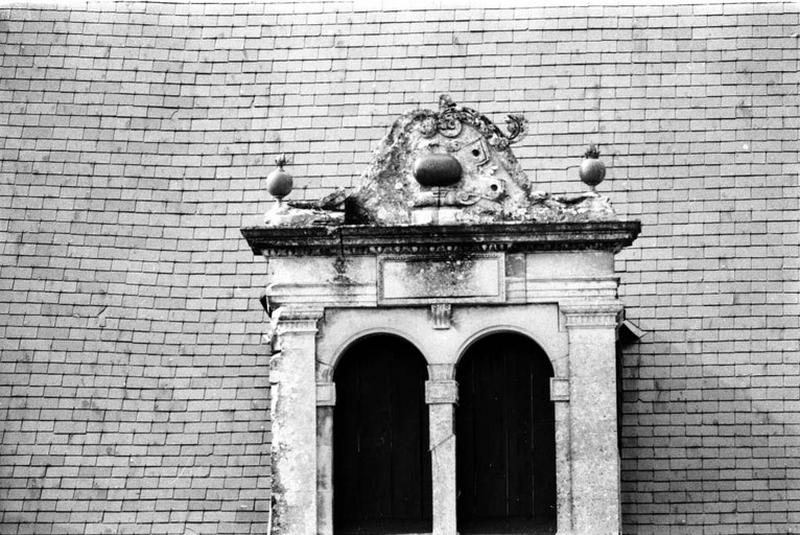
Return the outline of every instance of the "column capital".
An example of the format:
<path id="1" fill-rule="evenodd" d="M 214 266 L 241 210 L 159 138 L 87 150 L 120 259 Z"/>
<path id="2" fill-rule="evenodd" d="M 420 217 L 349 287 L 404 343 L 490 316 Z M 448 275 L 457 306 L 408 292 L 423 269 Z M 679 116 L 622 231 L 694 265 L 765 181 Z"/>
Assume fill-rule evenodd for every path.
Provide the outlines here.
<path id="1" fill-rule="evenodd" d="M 316 403 L 318 407 L 326 406 L 333 407 L 336 403 L 336 391 L 335 384 L 331 382 L 327 383 L 318 383 L 316 385 Z"/>
<path id="2" fill-rule="evenodd" d="M 324 307 L 304 305 L 286 305 L 279 308 L 275 313 L 273 320 L 276 326 L 276 332 L 279 334 L 290 332 L 298 333 L 303 332 L 317 332 L 317 322 L 322 318 L 324 311 Z"/>
<path id="3" fill-rule="evenodd" d="M 619 322 L 623 308 L 622 304 L 618 301 L 587 302 L 583 301 L 566 301 L 559 303 L 559 311 L 565 315 L 565 324 L 567 328 L 574 327 L 581 327 L 588 328 L 595 327 L 599 328 L 616 327 Z"/>
<path id="4" fill-rule="evenodd" d="M 550 377 L 550 383 L 551 401 L 558 402 L 569 402 L 570 386 L 569 379 L 561 377 Z"/>
<path id="5" fill-rule="evenodd" d="M 429 380 L 425 382 L 425 402 L 428 404 L 455 404 L 458 400 L 458 383 L 454 380 Z"/>

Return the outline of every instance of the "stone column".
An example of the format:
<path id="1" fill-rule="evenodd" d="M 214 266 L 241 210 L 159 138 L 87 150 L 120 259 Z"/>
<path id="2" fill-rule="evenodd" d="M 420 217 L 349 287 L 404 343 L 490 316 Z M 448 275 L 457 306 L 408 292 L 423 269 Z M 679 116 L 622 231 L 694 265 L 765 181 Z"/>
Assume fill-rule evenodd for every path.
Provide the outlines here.
<path id="1" fill-rule="evenodd" d="M 317 492 L 317 535 L 333 535 L 333 439 L 334 409 L 336 398 L 335 383 L 317 383 Z"/>
<path id="2" fill-rule="evenodd" d="M 458 396 L 458 387 L 456 381 L 452 380 L 452 366 L 430 366 L 432 379 L 425 383 L 425 399 L 429 407 L 430 446 L 432 465 L 433 535 L 456 535 L 456 446 L 454 428 L 454 411 Z"/>
<path id="3" fill-rule="evenodd" d="M 317 322 L 322 317 L 323 309 L 318 307 L 292 305 L 283 307 L 276 311 L 277 353 L 273 354 L 270 365 L 272 440 L 272 535 L 305 535 L 317 532 L 317 420 L 315 367 Z"/>
<path id="4" fill-rule="evenodd" d="M 615 331 L 622 306 L 617 302 L 598 302 L 565 303 L 560 307 L 565 316 L 569 343 L 570 392 L 569 397 L 570 441 L 570 465 L 572 478 L 572 531 L 573 535 L 619 534 L 621 529 L 620 498 L 620 465 L 617 442 L 616 369 Z"/>
<path id="5" fill-rule="evenodd" d="M 569 378 L 555 377 L 551 379 L 551 399 L 554 403 L 555 415 L 556 470 L 557 490 L 557 534 L 566 535 L 572 533 L 572 484 L 571 461 L 571 430 L 569 396 Z"/>

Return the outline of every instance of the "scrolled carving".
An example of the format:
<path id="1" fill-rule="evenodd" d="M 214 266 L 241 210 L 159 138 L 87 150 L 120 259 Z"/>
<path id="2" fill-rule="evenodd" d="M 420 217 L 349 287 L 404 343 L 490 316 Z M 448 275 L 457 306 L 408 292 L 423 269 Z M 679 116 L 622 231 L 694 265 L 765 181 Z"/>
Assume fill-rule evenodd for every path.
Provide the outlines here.
<path id="1" fill-rule="evenodd" d="M 469 107 L 458 107 L 448 95 L 442 94 L 439 99 L 440 110 L 435 116 L 435 123 L 426 123 L 424 132 L 428 133 L 434 124 L 439 133 L 446 137 L 457 137 L 461 132 L 463 124 L 468 124 L 476 128 L 487 140 L 493 146 L 499 150 L 505 150 L 511 144 L 521 141 L 527 135 L 527 120 L 520 114 L 508 114 L 506 121 L 507 134 L 502 131 L 486 116 Z M 434 134 L 431 133 L 425 137 L 430 137 Z"/>
<path id="2" fill-rule="evenodd" d="M 420 132 L 424 138 L 431 138 L 436 135 L 438 129 L 436 117 L 432 116 L 426 116 L 419 124 L 419 128 Z"/>
<path id="3" fill-rule="evenodd" d="M 436 123 L 438 132 L 446 137 L 455 138 L 461 133 L 462 127 L 462 123 L 455 109 L 448 110 L 440 114 Z"/>
<path id="4" fill-rule="evenodd" d="M 520 142 L 527 134 L 527 120 L 520 114 L 508 114 L 506 121 L 506 127 L 509 133 L 508 138 L 514 142 Z"/>

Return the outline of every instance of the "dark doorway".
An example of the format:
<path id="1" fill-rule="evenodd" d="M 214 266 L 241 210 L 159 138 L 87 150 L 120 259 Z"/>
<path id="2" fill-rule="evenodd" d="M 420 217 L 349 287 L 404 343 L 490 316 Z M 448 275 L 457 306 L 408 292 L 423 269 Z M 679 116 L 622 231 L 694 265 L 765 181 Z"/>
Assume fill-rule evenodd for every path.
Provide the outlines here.
<path id="1" fill-rule="evenodd" d="M 429 447 L 428 408 L 424 400 L 424 385 L 427 375 L 425 359 L 413 345 L 399 337 L 390 335 L 374 335 L 360 340 L 348 350 L 336 368 L 334 376 L 337 392 L 337 401 L 334 411 L 334 530 L 337 535 L 431 532 L 431 469 Z"/>
<path id="2" fill-rule="evenodd" d="M 456 413 L 457 444 L 458 530 L 463 534 L 503 533 L 550 534 L 556 530 L 556 494 L 554 405 L 550 398 L 550 380 L 553 370 L 547 357 L 537 344 L 525 336 L 511 333 L 500 333 L 485 337 L 471 346 L 458 365 L 459 403 Z"/>

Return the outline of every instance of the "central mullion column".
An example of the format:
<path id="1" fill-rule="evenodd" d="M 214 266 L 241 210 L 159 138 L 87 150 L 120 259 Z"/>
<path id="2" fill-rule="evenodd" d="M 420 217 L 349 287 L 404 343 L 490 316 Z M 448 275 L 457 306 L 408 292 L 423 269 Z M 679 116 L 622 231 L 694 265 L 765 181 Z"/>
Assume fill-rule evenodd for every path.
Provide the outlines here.
<path id="1" fill-rule="evenodd" d="M 425 383 L 425 400 L 429 407 L 430 445 L 432 474 L 432 519 L 433 535 L 456 535 L 456 440 L 454 426 L 455 408 L 458 398 L 458 386 L 456 381 L 452 379 L 452 366 L 429 366 L 431 379 Z"/>

